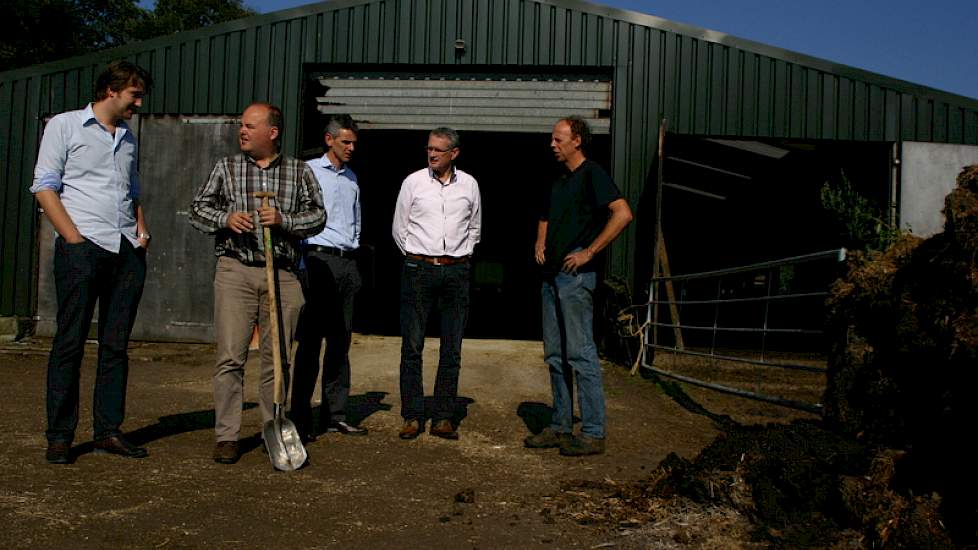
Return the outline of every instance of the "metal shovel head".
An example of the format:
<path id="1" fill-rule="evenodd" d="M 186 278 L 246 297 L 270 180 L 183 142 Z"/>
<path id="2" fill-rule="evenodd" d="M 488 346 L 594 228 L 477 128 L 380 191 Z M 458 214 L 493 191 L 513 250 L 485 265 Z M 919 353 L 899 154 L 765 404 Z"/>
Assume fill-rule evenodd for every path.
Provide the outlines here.
<path id="1" fill-rule="evenodd" d="M 292 421 L 280 415 L 278 418 L 279 422 L 278 429 L 282 441 L 292 470 L 296 470 L 302 467 L 306 462 L 308 457 L 307 452 L 302 443 L 297 429 Z"/>
<path id="2" fill-rule="evenodd" d="M 307 460 L 307 453 L 301 442 L 295 425 L 281 414 L 280 408 L 276 405 L 276 411 L 273 419 L 265 423 L 262 431 L 264 440 L 272 466 L 276 469 L 282 471 L 290 471 L 299 469 Z"/>

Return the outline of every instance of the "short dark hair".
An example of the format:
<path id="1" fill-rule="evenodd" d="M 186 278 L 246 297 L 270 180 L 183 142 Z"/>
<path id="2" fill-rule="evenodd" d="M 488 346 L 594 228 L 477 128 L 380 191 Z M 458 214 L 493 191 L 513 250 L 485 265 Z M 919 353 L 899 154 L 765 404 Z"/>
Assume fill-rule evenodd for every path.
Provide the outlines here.
<path id="1" fill-rule="evenodd" d="M 146 93 L 150 92 L 153 82 L 151 75 L 142 67 L 124 60 L 118 60 L 109 64 L 96 79 L 94 94 L 96 101 L 100 101 L 108 97 L 108 89 L 118 93 L 130 86 L 141 86 Z"/>
<path id="2" fill-rule="evenodd" d="M 339 136 L 341 130 L 348 130 L 358 135 L 359 129 L 353 118 L 347 114 L 335 114 L 330 116 L 324 128 L 324 136 L 328 134 L 335 138 Z"/>
<path id="3" fill-rule="evenodd" d="M 592 138 L 592 132 L 590 127 L 586 120 L 579 116 L 575 115 L 571 115 L 560 120 L 566 122 L 569 126 L 572 138 L 575 137 L 579 137 L 581 141 L 581 149 L 584 150 L 589 146 Z"/>
<path id="4" fill-rule="evenodd" d="M 267 123 L 271 126 L 278 128 L 278 136 L 274 141 L 276 148 L 280 150 L 281 148 L 281 139 L 284 132 L 284 119 L 282 111 L 279 107 L 266 102 L 252 102 L 245 110 L 254 106 L 260 106 L 265 107 L 268 111 Z"/>
<path id="5" fill-rule="evenodd" d="M 449 139 L 450 143 L 450 148 L 454 149 L 460 147 L 460 138 L 457 131 L 449 127 L 440 127 L 433 129 L 430 133 L 430 135 L 442 137 Z"/>

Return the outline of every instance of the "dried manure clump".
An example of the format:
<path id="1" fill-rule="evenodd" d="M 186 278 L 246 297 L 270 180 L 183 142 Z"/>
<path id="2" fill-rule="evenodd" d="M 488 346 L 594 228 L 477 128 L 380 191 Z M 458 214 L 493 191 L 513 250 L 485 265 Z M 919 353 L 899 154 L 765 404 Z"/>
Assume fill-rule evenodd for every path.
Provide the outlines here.
<path id="1" fill-rule="evenodd" d="M 731 426 L 692 461 L 670 454 L 647 479 L 637 482 L 567 483 L 543 510 L 544 514 L 563 513 L 578 521 L 608 526 L 640 546 L 660 547 L 733 548 L 957 548 L 978 546 L 978 488 L 970 445 L 976 420 L 978 348 L 978 166 L 970 166 L 959 175 L 956 188 L 945 198 L 945 232 L 925 240 L 907 234 L 883 253 L 851 253 L 848 275 L 834 284 L 828 302 L 829 368 L 823 421 L 797 421 L 789 425 Z"/>
<path id="2" fill-rule="evenodd" d="M 939 495 L 945 523 L 960 544 L 974 544 L 978 513 L 975 497 L 976 481 L 970 452 L 977 402 L 975 398 L 978 338 L 978 165 L 962 170 L 955 189 L 944 200 L 945 231 L 926 240 L 908 236 L 880 255 L 852 255 L 848 276 L 834 286 L 830 300 L 828 327 L 831 343 L 825 418 L 831 428 L 870 444 L 906 452 L 896 468 L 895 483 L 904 494 Z"/>

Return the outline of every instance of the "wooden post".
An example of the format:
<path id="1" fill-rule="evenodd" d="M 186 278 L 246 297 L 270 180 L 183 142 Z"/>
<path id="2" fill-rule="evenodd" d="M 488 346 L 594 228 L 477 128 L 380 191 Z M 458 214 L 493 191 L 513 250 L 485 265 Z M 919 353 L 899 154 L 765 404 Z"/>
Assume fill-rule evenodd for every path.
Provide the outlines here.
<path id="1" fill-rule="evenodd" d="M 653 251 L 653 281 L 657 277 L 660 271 L 660 243 L 662 235 L 661 226 L 663 175 L 665 134 L 668 123 L 667 118 L 661 118 L 658 134 L 658 153 L 656 187 L 655 220 L 656 231 L 654 239 L 655 243 Z M 651 286 L 650 299 L 652 303 L 650 316 L 652 323 L 652 346 L 658 343 L 657 327 L 658 319 L 658 304 L 654 303 L 658 300 L 659 286 L 657 282 Z"/>
<path id="2" fill-rule="evenodd" d="M 671 280 L 666 280 L 664 284 L 669 302 L 670 315 L 674 326 L 675 345 L 678 350 L 684 350 L 684 345 L 680 324 L 679 312 L 676 303 L 676 298 L 673 284 Z M 660 259 L 661 275 L 664 277 L 670 277 L 671 273 L 664 237 L 661 232 L 662 230 L 660 225 L 659 232 Z"/>

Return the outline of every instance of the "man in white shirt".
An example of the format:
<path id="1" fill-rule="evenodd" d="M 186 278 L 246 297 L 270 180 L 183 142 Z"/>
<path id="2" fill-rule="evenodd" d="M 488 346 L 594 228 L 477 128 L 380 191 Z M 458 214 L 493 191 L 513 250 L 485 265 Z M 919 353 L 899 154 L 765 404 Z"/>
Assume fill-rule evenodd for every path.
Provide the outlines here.
<path id="1" fill-rule="evenodd" d="M 47 375 L 47 462 L 65 465 L 73 460 L 70 451 L 78 421 L 79 384 L 84 348 L 96 302 L 99 307 L 98 354 L 93 411 L 94 449 L 130 458 L 146 458 L 147 450 L 133 445 L 122 436 L 128 369 L 128 343 L 143 288 L 146 271 L 146 252 L 150 237 L 139 201 L 139 186 L 137 141 L 126 123 L 139 108 L 153 81 L 145 70 L 124 60 L 111 63 L 98 77 L 95 86 L 95 101 L 83 109 L 62 113 L 52 118 L 45 128 L 30 189 L 57 233 L 54 254 L 54 273 L 58 306 L 56 334 L 52 342 Z"/>
<path id="2" fill-rule="evenodd" d="M 405 256 L 401 280 L 400 324 L 402 337 L 400 368 L 401 415 L 405 422 L 398 437 L 413 440 L 424 430 L 425 417 L 422 372 L 422 354 L 428 313 L 435 304 L 439 315 L 441 341 L 439 362 L 434 389 L 430 434 L 447 439 L 458 439 L 454 417 L 461 358 L 461 344 L 469 306 L 470 258 L 480 238 L 481 222 L 481 202 L 477 181 L 470 175 L 456 168 L 453 163 L 459 154 L 459 135 L 454 129 L 442 127 L 430 131 L 426 148 L 428 166 L 409 175 L 402 184 L 396 205 L 392 229 L 394 241 Z"/>

